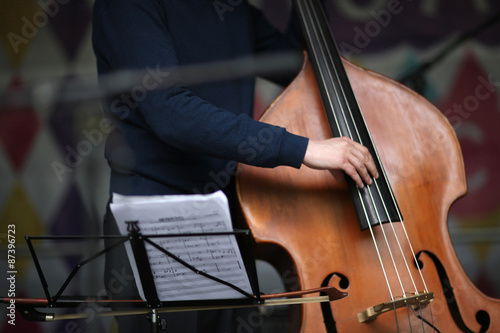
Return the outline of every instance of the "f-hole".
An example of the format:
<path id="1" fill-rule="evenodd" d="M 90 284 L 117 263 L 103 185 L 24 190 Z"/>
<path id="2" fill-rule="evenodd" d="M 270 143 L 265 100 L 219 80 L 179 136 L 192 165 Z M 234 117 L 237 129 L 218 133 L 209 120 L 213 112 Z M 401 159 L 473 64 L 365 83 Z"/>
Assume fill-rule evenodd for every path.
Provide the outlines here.
<path id="1" fill-rule="evenodd" d="M 337 333 L 336 325 L 335 320 L 332 313 L 331 307 L 329 302 L 321 302 L 321 308 L 324 321 L 326 330 L 327 333 Z M 322 281 L 322 286 L 328 286 L 329 281 L 334 275 L 340 278 L 338 285 L 343 290 L 347 289 L 349 285 L 349 279 L 345 275 L 338 273 L 331 273 Z"/>
<path id="2" fill-rule="evenodd" d="M 420 265 L 424 266 L 419 259 L 422 253 L 425 253 L 433 262 L 437 270 L 445 298 L 447 301 L 449 311 L 455 323 L 460 330 L 465 333 L 475 333 L 468 328 L 464 322 L 459 310 L 453 291 L 453 287 L 450 283 L 447 273 L 438 257 L 431 252 L 427 251 L 421 251 L 415 255 Z M 491 321 L 490 314 L 483 310 L 481 310 L 476 313 L 476 319 L 481 328 L 479 333 L 486 332 L 489 328 Z"/>

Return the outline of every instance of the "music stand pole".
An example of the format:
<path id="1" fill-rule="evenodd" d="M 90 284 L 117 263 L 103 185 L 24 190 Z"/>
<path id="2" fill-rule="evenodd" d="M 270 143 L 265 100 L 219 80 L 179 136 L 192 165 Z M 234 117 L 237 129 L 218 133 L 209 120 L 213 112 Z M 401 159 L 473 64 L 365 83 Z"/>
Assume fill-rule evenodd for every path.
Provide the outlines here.
<path id="1" fill-rule="evenodd" d="M 159 300 L 154 282 L 152 270 L 148 259 L 143 237 L 138 226 L 138 221 L 127 221 L 127 231 L 129 232 L 130 242 L 141 281 L 148 308 L 151 308 L 151 313 L 147 316 L 151 323 L 151 333 L 158 333 L 160 329 L 165 329 L 165 321 L 161 320 L 156 310 L 161 307 L 161 303 Z"/>

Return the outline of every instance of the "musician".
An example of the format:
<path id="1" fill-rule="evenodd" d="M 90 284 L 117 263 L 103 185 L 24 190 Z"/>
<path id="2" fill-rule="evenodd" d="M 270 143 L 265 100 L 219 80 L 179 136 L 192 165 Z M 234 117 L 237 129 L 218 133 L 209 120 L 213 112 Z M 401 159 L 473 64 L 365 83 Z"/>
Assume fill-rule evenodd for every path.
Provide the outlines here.
<path id="1" fill-rule="evenodd" d="M 105 155 L 111 170 L 110 193 L 130 195 L 184 194 L 213 192 L 222 188 L 231 202 L 234 197 L 232 185 L 236 162 L 269 168 L 281 166 L 300 168 L 304 163 L 307 167 L 329 170 L 340 179 L 343 171 L 353 178 L 359 186 L 371 182 L 369 173 L 376 176 L 376 168 L 366 148 L 346 138 L 315 141 L 289 132 L 285 129 L 253 120 L 254 77 L 221 82 L 209 82 L 194 86 L 187 85 L 182 78 L 166 69 L 186 65 L 239 58 L 259 53 L 293 49 L 298 50 L 301 46 L 297 27 L 292 24 L 285 33 L 279 33 L 264 18 L 262 14 L 245 1 L 171 0 L 95 0 L 93 17 L 93 43 L 99 75 L 121 70 L 136 69 L 146 71 L 142 84 L 102 102 L 106 118 L 112 119 L 115 129 L 108 137 Z M 235 332 L 242 329 L 240 320 L 248 319 L 248 312 L 226 311 L 203 311 L 188 313 L 177 313 L 167 317 L 168 332 Z M 116 255 L 109 255 L 106 264 L 106 283 L 118 272 L 132 275 L 126 256 L 123 251 Z M 149 324 L 144 318 L 118 317 L 119 332 L 144 332 L 149 329 Z M 110 296 L 114 298 L 128 297 L 137 293 L 133 281 Z M 109 209 L 103 225 L 105 234 L 119 234 Z M 159 84 L 165 85 L 166 89 L 154 90 Z"/>

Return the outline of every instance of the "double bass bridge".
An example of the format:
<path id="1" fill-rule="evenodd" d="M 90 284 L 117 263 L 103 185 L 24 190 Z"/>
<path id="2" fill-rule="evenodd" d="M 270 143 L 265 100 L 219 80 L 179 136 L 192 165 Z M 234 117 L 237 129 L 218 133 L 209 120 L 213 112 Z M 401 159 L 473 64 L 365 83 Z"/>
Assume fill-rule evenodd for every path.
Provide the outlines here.
<path id="1" fill-rule="evenodd" d="M 417 310 L 426 306 L 434 299 L 434 292 L 413 292 L 408 294 L 411 296 L 402 296 L 396 299 L 373 306 L 368 308 L 364 311 L 357 314 L 358 319 L 359 323 L 363 323 L 375 319 L 380 315 L 388 311 L 395 310 L 399 308 L 405 307 L 409 307 L 413 310 Z"/>

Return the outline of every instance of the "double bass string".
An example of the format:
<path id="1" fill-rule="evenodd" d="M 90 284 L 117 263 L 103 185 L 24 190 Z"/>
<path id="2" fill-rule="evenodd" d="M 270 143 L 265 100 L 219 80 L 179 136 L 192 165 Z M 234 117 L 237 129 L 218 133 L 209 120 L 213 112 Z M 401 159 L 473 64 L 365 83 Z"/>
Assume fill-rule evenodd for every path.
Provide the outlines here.
<path id="1" fill-rule="evenodd" d="M 403 297 L 406 295 L 397 266 L 395 262 L 389 242 L 386 235 L 385 229 L 383 226 L 378 209 L 374 202 L 372 190 L 370 185 L 367 185 L 367 190 L 374 205 L 375 210 L 380 227 L 388 250 L 402 291 Z M 381 193 L 380 188 L 376 179 L 373 180 L 384 209 L 387 216 L 404 262 L 414 288 L 415 292 L 418 292 L 414 279 L 402 250 L 401 244 L 394 228 L 393 222 L 388 212 L 387 207 Z M 360 143 L 363 144 L 363 140 L 356 125 L 350 105 L 347 101 L 347 98 L 344 90 L 336 67 L 331 65 L 331 68 L 334 72 L 340 89 L 348 111 L 355 131 Z M 427 288 L 413 250 L 411 243 L 404 227 L 404 223 L 399 210 L 397 210 L 398 215 L 403 227 L 404 232 L 411 249 L 413 257 L 414 258 L 422 280 L 426 290 Z M 339 102 L 339 105 L 342 109 L 341 115 L 344 117 L 344 121 L 347 126 L 350 138 L 354 139 L 351 130 L 345 117 L 346 113 L 343 108 L 343 104 L 340 102 L 340 98 L 337 90 L 334 86 L 334 91 Z M 385 270 L 379 253 L 377 244 L 370 223 L 368 224 L 373 241 L 378 254 L 380 263 L 385 276 L 386 276 Z M 360 191 L 363 189 L 357 188 L 358 195 L 366 217 L 366 210 Z M 319 45 L 328 45 L 328 44 L 322 30 L 318 29 L 322 39 L 323 39 L 323 43 L 319 43 Z M 333 64 L 332 55 L 327 48 L 326 52 L 330 60 L 330 65 Z M 390 285 L 388 282 L 386 277 L 391 298 L 394 301 Z M 317 11 L 313 11 L 316 21 L 318 21 Z M 392 191 L 390 191 L 392 200 L 395 201 Z M 375 147 L 373 147 L 377 157 L 378 159 L 378 154 Z M 385 171 L 380 163 L 380 165 L 383 173 Z M 322 53 L 324 54 L 326 50 L 321 49 Z M 332 71 L 328 71 L 330 77 Z M 370 134 L 367 128 L 368 134 L 371 140 Z M 364 119 L 361 114 L 362 121 L 364 122 Z M 339 128 L 339 132 L 342 133 L 342 132 Z"/>
<path id="2" fill-rule="evenodd" d="M 394 295 L 388 279 L 387 275 L 374 234 L 370 222 L 368 225 L 378 258 L 390 295 L 392 301 L 394 301 Z M 316 27 L 312 24 L 305 24 L 305 30 L 309 37 L 313 35 L 310 30 L 310 26 Z M 312 16 L 310 7 L 304 9 L 302 11 L 303 13 L 307 12 L 310 17 L 310 22 L 313 23 L 314 22 Z M 326 90 L 327 96 L 329 100 L 330 107 L 333 108 L 332 96 L 327 88 Z M 338 131 L 342 135 L 342 130 L 337 118 L 334 116 Z M 322 37 L 323 41 L 325 39 L 323 33 L 318 33 L 317 29 L 315 29 L 315 36 L 318 38 Z M 323 82 L 326 87 L 327 81 L 323 75 L 324 71 L 321 71 L 320 74 Z M 312 50 L 315 58 L 319 65 L 320 59 L 318 54 Z M 337 101 L 341 101 L 336 88 L 332 87 L 336 95 Z M 320 49 L 324 60 L 326 63 L 325 49 Z M 367 212 L 362 200 L 361 201 L 365 215 L 368 220 Z M 352 138 L 352 134 L 349 128 L 347 128 L 350 137 Z M 302 7 L 302 2 L 297 1 L 298 5 Z M 327 71 L 330 75 L 331 82 L 333 82 L 330 71 Z M 343 108 L 341 103 L 339 103 L 339 107 Z M 342 112 L 342 113 L 345 118 L 345 112 Z M 347 124 L 347 120 L 344 118 L 345 123 Z M 331 59 L 331 54 L 327 53 L 329 54 L 329 58 Z M 358 194 L 360 194 L 359 189 L 358 190 Z M 396 323 L 397 321 L 397 315 L 396 317 Z"/>
<path id="3" fill-rule="evenodd" d="M 382 271 L 384 276 L 391 299 L 394 303 L 395 298 L 391 288 L 379 249 L 378 245 L 370 222 L 368 226 Z M 402 289 L 404 291 L 394 258 L 381 223 L 379 223 L 385 239 L 396 273 Z M 339 106 L 342 110 L 341 114 L 344 118 L 344 123 L 347 124 L 346 113 L 344 109 L 337 89 L 332 85 L 336 100 L 339 102 Z M 325 37 L 320 29 L 314 29 L 317 38 L 323 39 L 323 43 L 317 43 L 320 45 L 327 45 Z M 331 53 L 327 50 L 320 48 L 324 62 L 327 63 L 326 58 L 330 58 L 330 62 L 332 57 Z M 366 219 L 369 221 L 368 215 L 362 198 L 360 196 L 360 200 Z M 332 98 L 330 94 L 330 90 L 326 89 L 326 93 L 328 97 L 330 106 L 333 110 Z M 399 327 L 398 318 L 396 313 L 395 302 L 394 305 L 394 309 L 395 321 L 398 332 L 399 332 Z M 338 123 L 337 117 L 333 116 L 337 124 L 337 128 L 341 136 L 344 134 Z M 353 135 L 351 130 L 347 125 L 347 131 L 350 138 L 353 139 Z M 323 75 L 324 71 L 320 71 L 322 80 L 326 85 L 326 80 Z M 330 82 L 334 82 L 333 77 L 331 77 L 331 70 L 327 71 L 327 72 L 330 77 Z M 370 187 L 367 184 L 368 191 L 372 200 L 373 198 Z M 316 21 L 316 22 L 320 22 L 316 12 L 313 11 Z M 347 103 L 346 104 L 352 121 L 352 113 Z M 337 81 L 339 83 L 338 74 L 334 66 L 333 69 L 337 77 Z M 319 64 L 319 55 L 315 53 L 314 56 Z M 376 211 L 377 217 L 379 222 L 381 221 L 377 208 Z M 361 141 L 358 129 L 355 127 L 356 132 Z M 307 7 L 307 12 L 311 15 L 311 9 Z M 360 189 L 357 187 L 358 195 L 361 196 Z M 345 92 L 341 89 L 344 99 L 345 101 Z M 310 38 L 312 32 L 308 31 Z M 313 22 L 313 18 L 311 17 L 311 22 Z M 328 56 L 324 56 L 326 52 Z M 311 25 L 316 28 L 312 23 Z"/>
<path id="4" fill-rule="evenodd" d="M 388 280 L 387 275 L 374 234 L 370 222 L 368 225 L 374 244 L 377 254 L 386 282 L 392 301 L 394 301 L 394 295 L 392 289 Z M 314 19 L 318 20 L 316 13 L 309 8 L 306 8 L 307 13 L 310 15 L 310 20 L 313 24 Z M 315 28 L 314 34 L 318 39 L 322 39 L 325 41 L 324 35 Z M 321 51 L 324 63 L 326 63 L 326 59 L 325 52 L 328 56 L 331 60 L 331 54 L 327 51 L 325 51 L 322 47 Z M 326 92 L 328 96 L 329 102 L 330 107 L 333 108 L 332 95 L 331 97 L 330 92 L 327 88 Z M 336 100 L 340 102 L 341 99 L 337 90 L 333 85 L 331 90 L 334 90 Z M 339 103 L 340 108 L 342 108 L 342 114 L 344 118 L 344 122 L 346 125 L 348 123 L 345 117 L 346 112 L 343 109 L 342 103 Z M 336 122 L 339 133 L 343 136 L 344 135 L 340 125 L 339 125 L 337 117 L 334 118 Z M 320 62 L 320 55 L 314 53 L 313 55 L 318 63 Z M 321 73 L 321 78 L 326 87 L 327 81 L 323 75 L 323 70 Z M 312 37 L 312 34 L 308 27 L 311 25 L 306 25 L 306 29 L 309 37 Z M 366 218 L 368 219 L 366 208 L 363 203 L 363 199 L 361 201 Z M 348 136 L 352 139 L 353 137 L 352 133 L 349 127 L 347 127 Z M 330 82 L 333 82 L 333 77 L 331 77 L 331 71 L 327 71 L 330 76 Z M 399 274 L 396 267 L 396 271 L 399 279 Z M 360 191 L 358 188 L 358 193 L 360 196 Z M 371 197 L 371 190 L 369 190 L 370 194 Z M 315 14 L 311 14 L 312 11 Z M 344 96 L 346 95 L 342 92 Z M 311 16 L 315 15 L 315 17 Z M 311 24 L 313 27 L 315 26 Z M 378 217 L 378 210 L 377 215 Z M 380 216 L 379 221 L 380 223 Z M 382 225 L 381 223 L 378 224 Z M 392 251 L 391 254 L 392 257 Z"/>
<path id="5" fill-rule="evenodd" d="M 406 294 L 399 272 L 392 253 L 391 247 L 388 240 L 377 208 L 374 200 L 371 186 L 367 185 L 366 189 L 374 206 L 379 224 L 395 270 L 404 297 Z M 404 261 L 407 270 L 416 293 L 418 292 L 413 276 L 409 268 L 408 263 L 403 253 L 402 247 L 389 214 L 376 179 L 373 180 L 377 191 L 390 224 L 400 252 Z M 370 222 L 368 225 L 386 281 L 392 301 L 395 301 L 380 254 L 376 240 Z M 406 237 L 425 289 L 427 290 L 427 287 L 407 233 L 399 210 L 397 210 L 403 229 L 405 236 Z M 342 85 L 339 83 L 339 85 L 344 101 L 346 105 L 355 131 L 361 144 L 363 144 L 363 140 L 360 135 L 351 110 L 344 91 Z M 315 37 L 323 40 L 324 44 L 318 43 L 320 45 L 326 45 L 326 39 L 322 31 L 312 24 L 309 25 L 305 24 L 307 35 L 312 38 L 312 34 L 308 27 L 313 25 Z M 343 106 L 338 92 L 334 85 L 331 85 L 341 108 L 343 112 L 341 113 L 347 126 L 347 131 L 351 139 L 355 139 L 348 125 Z M 327 50 L 320 48 L 322 59 L 324 63 L 328 65 L 325 54 L 326 52 L 331 61 L 332 54 Z M 318 17 L 316 12 L 310 8 L 306 8 L 312 22 L 313 16 L 318 21 Z M 364 210 L 365 216 L 368 216 L 362 198 L 360 191 L 363 189 L 357 188 L 358 194 Z M 337 82 L 340 82 L 339 74 L 334 66 L 331 66 L 335 73 Z M 325 90 L 330 101 L 330 106 L 333 107 L 332 98 L 328 89 Z M 337 127 L 342 136 L 342 129 L 338 122 L 337 117 L 334 116 Z M 321 78 L 326 87 L 327 82 L 321 70 Z M 315 53 L 314 56 L 319 63 L 319 55 Z M 395 201 L 392 191 L 390 191 L 392 200 Z M 332 83 L 331 71 L 328 71 Z M 380 163 L 382 172 L 385 172 Z M 378 159 L 378 153 L 375 151 Z M 432 317 L 432 309 L 431 311 L 431 319 Z M 411 309 L 413 313 L 415 311 Z M 298 5 L 301 6 L 300 2 Z"/>
<path id="6" fill-rule="evenodd" d="M 415 283 L 413 276 L 410 270 L 400 242 L 394 227 L 393 222 L 387 209 L 387 205 L 383 199 L 381 191 L 377 180 L 373 179 L 376 188 L 380 199 L 386 214 L 402 257 L 416 294 L 418 294 L 418 290 Z M 336 66 L 333 65 L 332 55 L 327 48 L 327 53 L 331 60 L 330 65 L 335 73 L 338 85 L 342 93 L 342 96 L 348 110 L 354 128 L 361 144 L 363 144 L 363 140 L 356 125 L 351 108 L 347 98 Z M 378 221 L 385 240 L 386 245 L 388 249 L 403 293 L 404 298 L 406 295 L 391 249 L 379 213 L 372 194 L 371 186 L 367 185 L 369 195 L 374 206 Z M 408 235 L 401 215 L 398 208 L 397 213 L 414 260 L 424 286 L 425 290 L 428 290 L 425 280 L 423 276 Z M 354 139 L 345 117 L 345 113 L 336 89 L 334 89 L 339 104 L 342 109 L 341 113 L 347 126 L 350 138 Z M 362 204 L 366 217 L 366 211 L 360 191 L 364 189 L 357 188 L 358 195 Z M 372 139 L 362 113 L 360 113 L 361 119 L 364 123 L 370 141 Z M 319 30 L 323 41 L 322 45 L 328 45 L 322 30 Z M 390 186 L 387 187 L 394 203 L 395 203 L 394 195 Z M 371 227 L 369 228 L 376 248 L 378 249 Z M 372 146 L 377 158 L 379 159 L 378 153 L 373 143 Z M 423 330 L 425 331 L 424 322 L 428 323 L 421 315 Z M 381 171 L 385 174 L 385 170 L 380 162 Z M 317 12 L 314 12 L 316 20 L 318 20 Z M 414 315 L 416 310 L 409 308 Z M 360 108 L 354 96 L 354 100 L 360 110 Z M 430 313 L 433 322 L 432 307 Z M 419 307 L 420 312 L 422 315 L 422 307 Z M 333 40 L 333 48 L 335 44 Z M 327 72 L 331 75 L 331 71 Z"/>

